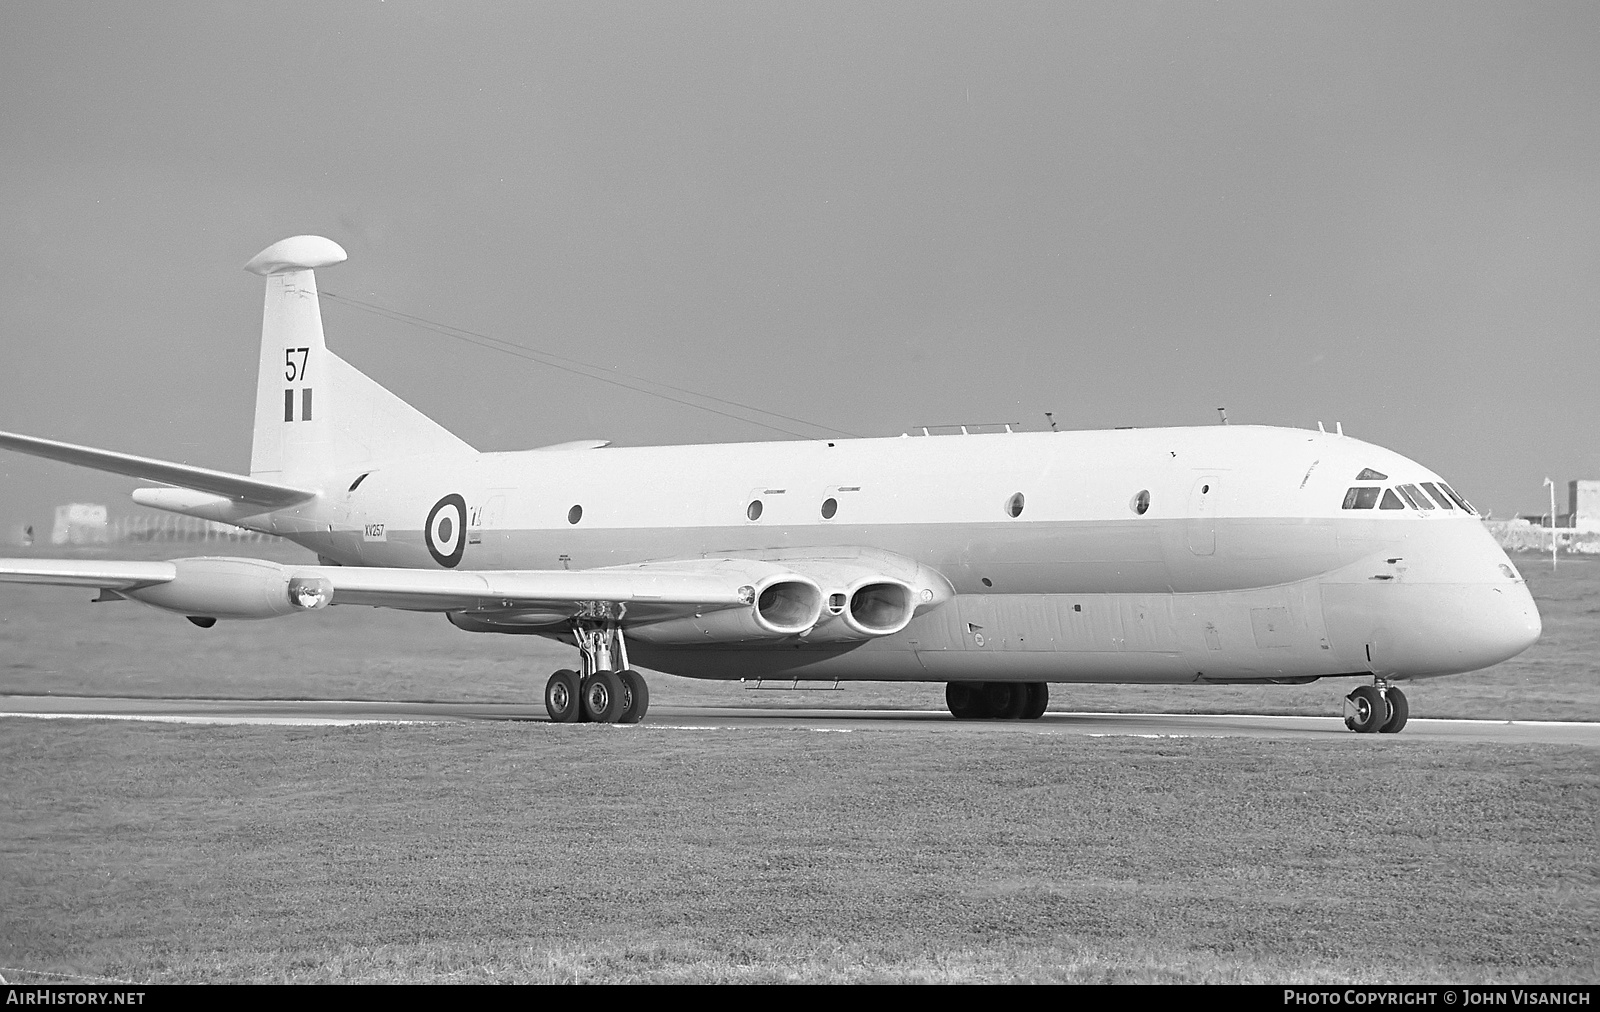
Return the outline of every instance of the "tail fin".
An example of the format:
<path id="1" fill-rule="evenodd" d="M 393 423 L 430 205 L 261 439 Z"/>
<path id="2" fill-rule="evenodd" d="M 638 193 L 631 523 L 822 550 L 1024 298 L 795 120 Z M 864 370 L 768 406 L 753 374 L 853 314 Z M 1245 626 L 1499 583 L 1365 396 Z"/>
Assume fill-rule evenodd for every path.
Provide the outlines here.
<path id="1" fill-rule="evenodd" d="M 468 445 L 326 349 L 313 269 L 335 265 L 347 259 L 345 251 L 333 241 L 318 236 L 296 236 L 274 244 L 251 260 L 244 269 L 265 277 L 265 297 L 251 465 L 252 478 L 322 488 L 348 471 L 388 460 L 427 454 L 476 452 Z"/>

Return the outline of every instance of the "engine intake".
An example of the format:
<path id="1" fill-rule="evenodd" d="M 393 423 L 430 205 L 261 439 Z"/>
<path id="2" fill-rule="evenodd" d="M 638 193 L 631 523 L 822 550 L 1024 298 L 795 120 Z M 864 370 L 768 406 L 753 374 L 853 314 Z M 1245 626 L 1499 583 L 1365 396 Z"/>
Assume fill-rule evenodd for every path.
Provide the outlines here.
<path id="1" fill-rule="evenodd" d="M 899 631 L 909 624 L 915 613 L 916 597 L 911 587 L 902 582 L 885 580 L 863 584 L 853 589 L 849 596 L 849 606 L 844 615 L 845 622 L 855 630 L 869 636 L 888 635 Z"/>
<path id="2" fill-rule="evenodd" d="M 813 581 L 795 574 L 783 574 L 768 577 L 753 585 L 752 606 L 720 610 L 633 627 L 628 635 L 633 638 L 656 644 L 696 644 L 778 639 L 803 633 L 817 623 L 823 609 L 823 593 Z"/>

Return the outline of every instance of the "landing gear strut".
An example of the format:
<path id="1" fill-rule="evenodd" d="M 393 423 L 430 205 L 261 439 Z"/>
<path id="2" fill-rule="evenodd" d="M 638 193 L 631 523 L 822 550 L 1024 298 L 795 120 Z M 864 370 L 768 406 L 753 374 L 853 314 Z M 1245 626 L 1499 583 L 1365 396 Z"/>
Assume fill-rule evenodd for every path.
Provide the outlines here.
<path id="1" fill-rule="evenodd" d="M 582 659 L 582 673 L 568 669 L 557 670 L 549 679 L 545 691 L 546 710 L 553 722 L 637 723 L 645 716 L 649 705 L 648 685 L 641 675 L 629 667 L 626 646 L 620 625 L 613 619 L 598 621 L 574 620 L 573 631 Z"/>
<path id="2" fill-rule="evenodd" d="M 1043 682 L 951 682 L 947 684 L 946 699 L 949 710 L 956 719 L 1036 719 L 1042 715 L 1048 703 L 1048 684 Z"/>
<path id="3" fill-rule="evenodd" d="M 1409 706 L 1405 694 L 1398 688 L 1378 678 L 1373 685 L 1358 686 L 1346 698 L 1344 721 L 1350 730 L 1360 733 L 1397 733 L 1406 725 L 1409 715 Z"/>

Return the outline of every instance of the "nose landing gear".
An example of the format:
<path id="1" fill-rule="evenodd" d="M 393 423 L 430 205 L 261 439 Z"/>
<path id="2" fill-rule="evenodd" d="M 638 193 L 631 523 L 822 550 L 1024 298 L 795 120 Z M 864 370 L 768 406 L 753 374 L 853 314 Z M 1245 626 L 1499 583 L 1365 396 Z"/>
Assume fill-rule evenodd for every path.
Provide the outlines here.
<path id="1" fill-rule="evenodd" d="M 630 668 L 621 627 L 613 618 L 602 622 L 574 620 L 573 631 L 582 660 L 582 673 L 568 669 L 557 670 L 548 680 L 545 692 L 546 708 L 552 722 L 636 723 L 644 717 L 649 707 L 648 685 L 642 675 Z"/>
<path id="2" fill-rule="evenodd" d="M 1409 704 L 1403 692 L 1380 679 L 1372 685 L 1359 686 L 1347 696 L 1344 708 L 1344 720 L 1347 728 L 1358 733 L 1398 733 L 1406 725 L 1409 715 Z"/>

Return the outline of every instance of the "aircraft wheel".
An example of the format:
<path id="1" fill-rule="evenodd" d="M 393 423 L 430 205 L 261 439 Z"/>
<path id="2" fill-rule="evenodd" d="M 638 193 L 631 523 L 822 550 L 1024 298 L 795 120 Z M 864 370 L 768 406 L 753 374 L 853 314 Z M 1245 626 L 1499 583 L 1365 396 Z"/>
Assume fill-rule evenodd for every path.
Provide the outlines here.
<path id="1" fill-rule="evenodd" d="M 617 718 L 617 723 L 638 723 L 645 715 L 649 706 L 649 689 L 646 681 L 639 672 L 630 669 L 622 671 L 619 675 L 624 689 L 624 704 L 621 714 Z"/>
<path id="2" fill-rule="evenodd" d="M 569 669 L 562 669 L 553 673 L 547 683 L 545 691 L 545 703 L 548 715 L 553 722 L 578 722 L 581 713 L 580 692 L 580 680 L 577 672 Z"/>
<path id="3" fill-rule="evenodd" d="M 984 682 L 984 699 L 987 704 L 988 716 L 993 719 L 1019 719 L 1023 715 L 1030 696 L 1026 683 L 1004 682 Z"/>
<path id="4" fill-rule="evenodd" d="M 1379 689 L 1374 685 L 1362 685 L 1353 690 L 1346 698 L 1350 705 L 1345 716 L 1345 723 L 1350 730 L 1360 733 L 1376 733 L 1390 718 L 1390 708 Z"/>
<path id="5" fill-rule="evenodd" d="M 594 723 L 614 723 L 622 714 L 626 705 L 626 690 L 619 675 L 613 671 L 601 670 L 595 672 L 583 681 L 581 694 L 582 708 L 586 717 Z"/>
<path id="6" fill-rule="evenodd" d="M 966 720 L 981 719 L 987 716 L 982 683 L 964 682 L 949 682 L 946 689 L 946 701 L 951 714 L 957 719 Z"/>
<path id="7" fill-rule="evenodd" d="M 1406 696 L 1400 689 L 1391 687 L 1385 695 L 1390 711 L 1389 719 L 1378 729 L 1379 733 L 1397 733 L 1405 727 L 1409 716 L 1409 705 Z"/>
<path id="8" fill-rule="evenodd" d="M 1048 684 L 1044 682 L 1026 683 L 1026 704 L 1021 715 L 1022 719 L 1037 719 L 1041 717 L 1047 707 L 1049 697 Z"/>

